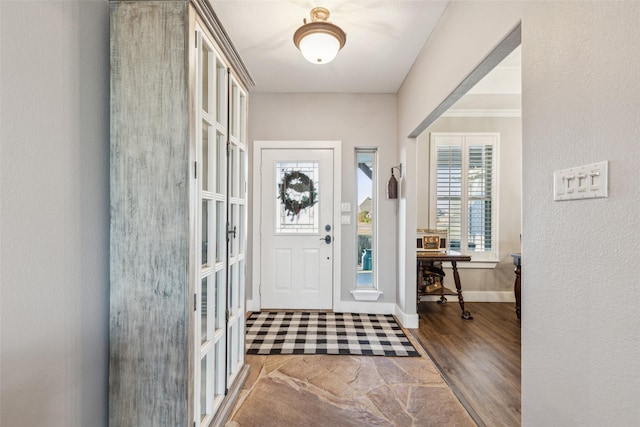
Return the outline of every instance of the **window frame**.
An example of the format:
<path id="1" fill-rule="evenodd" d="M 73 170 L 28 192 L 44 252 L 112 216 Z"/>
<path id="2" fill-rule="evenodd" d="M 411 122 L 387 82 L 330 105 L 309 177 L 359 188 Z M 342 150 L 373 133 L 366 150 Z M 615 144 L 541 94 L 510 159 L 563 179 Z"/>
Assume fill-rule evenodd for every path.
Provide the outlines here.
<path id="1" fill-rule="evenodd" d="M 469 133 L 460 133 L 435 132 L 430 134 L 429 153 L 429 226 L 433 229 L 437 229 L 437 147 L 447 145 L 459 145 L 462 149 L 461 206 L 465 206 L 461 212 L 461 246 L 459 252 L 472 257 L 471 264 L 466 265 L 477 267 L 494 267 L 499 261 L 499 188 L 500 134 L 492 132 L 486 133 L 477 132 Z M 491 207 L 491 251 L 477 251 L 469 250 L 467 245 L 469 229 L 468 221 L 469 189 L 469 146 L 473 144 L 475 138 L 490 138 L 491 142 L 484 144 L 492 146 L 493 156 L 492 164 Z M 451 141 L 457 139 L 457 144 Z"/>
<path id="2" fill-rule="evenodd" d="M 355 226 L 354 235 L 356 248 L 354 248 L 357 256 L 361 255 L 357 254 L 358 240 L 358 175 L 359 171 L 358 160 L 358 154 L 371 154 L 372 158 L 371 199 L 371 211 L 372 215 L 371 234 L 371 246 L 372 252 L 371 269 L 372 281 L 371 285 L 358 286 L 358 259 L 356 259 L 355 268 L 354 289 L 358 291 L 378 291 L 378 256 L 377 243 L 378 239 L 377 226 L 378 222 L 377 218 L 378 214 L 378 151 L 377 147 L 356 147 L 354 151 L 354 181 L 355 185 L 354 198 Z"/>

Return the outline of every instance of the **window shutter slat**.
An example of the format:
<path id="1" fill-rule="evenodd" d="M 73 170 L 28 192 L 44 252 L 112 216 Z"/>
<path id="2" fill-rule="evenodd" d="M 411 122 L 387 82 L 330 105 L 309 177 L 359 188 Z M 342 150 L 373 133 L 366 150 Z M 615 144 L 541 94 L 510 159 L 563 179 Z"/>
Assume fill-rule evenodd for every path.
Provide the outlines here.
<path id="1" fill-rule="evenodd" d="M 450 248 L 454 250 L 460 250 L 460 246 L 462 231 L 462 176 L 462 148 L 458 145 L 439 145 L 437 148 L 437 155 L 436 164 L 437 170 L 436 174 L 437 178 L 436 187 L 437 208 L 436 217 L 437 218 L 436 229 L 448 231 L 449 236 Z"/>
<path id="2" fill-rule="evenodd" d="M 495 152 L 494 145 L 495 137 L 446 135 L 439 139 L 434 139 L 433 147 L 435 168 L 432 172 L 432 176 L 435 181 L 436 229 L 449 231 L 449 248 L 465 253 L 474 252 L 492 252 L 495 238 L 494 209 L 494 182 L 495 177 L 494 162 Z M 466 247 L 461 247 L 464 241 Z"/>
<path id="3" fill-rule="evenodd" d="M 491 251 L 493 238 L 492 198 L 493 194 L 492 188 L 493 172 L 493 146 L 490 144 L 468 145 L 468 156 L 469 160 L 468 173 L 468 223 L 467 238 L 469 250 L 478 251 Z"/>

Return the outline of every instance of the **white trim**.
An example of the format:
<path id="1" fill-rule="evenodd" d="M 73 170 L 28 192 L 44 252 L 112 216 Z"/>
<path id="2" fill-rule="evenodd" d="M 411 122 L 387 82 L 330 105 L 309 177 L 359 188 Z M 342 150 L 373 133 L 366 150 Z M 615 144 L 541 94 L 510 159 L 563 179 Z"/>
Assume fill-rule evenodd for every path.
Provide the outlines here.
<path id="1" fill-rule="evenodd" d="M 483 110 L 483 109 L 451 109 L 441 115 L 441 117 L 498 117 L 517 118 L 522 117 L 522 113 L 520 109 Z"/>
<path id="2" fill-rule="evenodd" d="M 249 300 L 247 299 L 245 303 L 245 309 L 248 313 L 249 311 L 254 312 L 259 312 L 261 309 L 260 304 L 260 300 L 258 299 L 253 299 Z"/>
<path id="3" fill-rule="evenodd" d="M 429 136 L 429 145 L 430 149 L 429 160 L 429 179 L 430 177 L 428 204 L 428 222 L 430 228 L 435 229 L 437 219 L 435 215 L 437 202 L 437 180 L 434 176 L 437 172 L 437 154 L 438 138 L 460 138 L 459 144 L 462 149 L 462 165 L 463 171 L 468 171 L 468 151 L 467 138 L 480 137 L 490 137 L 494 139 L 492 143 L 494 154 L 494 158 L 492 195 L 491 199 L 493 208 L 492 223 L 493 247 L 491 252 L 475 252 L 463 250 L 466 243 L 466 228 L 461 238 L 461 253 L 472 256 L 474 262 L 494 262 L 499 253 L 499 225 L 500 199 L 499 195 L 500 181 L 500 132 L 432 132 Z M 463 201 L 468 195 L 468 175 L 464 173 L 462 179 Z M 467 224 L 467 211 L 462 208 L 461 215 L 462 224 Z M 467 268 L 491 268 L 479 265 L 475 267 L 467 266 Z"/>
<path id="4" fill-rule="evenodd" d="M 378 314 L 395 314 L 404 326 L 408 328 L 418 327 L 416 326 L 406 326 L 405 322 L 411 323 L 416 315 L 403 313 L 397 305 L 389 303 L 380 303 L 370 304 L 366 302 L 356 302 L 342 301 L 338 307 L 333 310 L 337 312 L 371 313 Z M 502 302 L 515 303 L 515 296 L 513 291 L 464 291 L 463 287 L 463 295 L 466 302 Z M 254 312 L 260 311 L 259 299 L 246 300 L 246 310 Z M 427 301 L 435 301 L 439 300 L 440 296 L 426 296 L 421 299 Z M 449 295 L 450 298 L 449 303 L 457 304 L 457 298 L 453 295 Z M 404 321 L 399 319 L 407 319 Z"/>
<path id="5" fill-rule="evenodd" d="M 395 315 L 402 327 L 414 329 L 419 327 L 419 315 L 416 313 L 411 314 L 403 312 L 401 308 L 396 303 L 395 308 Z"/>
<path id="6" fill-rule="evenodd" d="M 515 303 L 515 296 L 513 291 L 465 291 L 463 286 L 463 295 L 465 302 L 511 302 Z M 426 301 L 436 301 L 440 299 L 440 296 L 425 296 L 420 299 Z M 448 295 L 448 304 L 458 304 L 457 297 L 454 295 Z"/>
<path id="7" fill-rule="evenodd" d="M 403 312 L 397 304 L 393 303 L 375 303 L 367 302 L 341 301 L 334 308 L 334 312 L 343 313 L 357 313 L 380 314 L 394 314 L 403 328 L 418 328 L 419 322 L 419 318 L 418 314 L 410 314 Z"/>
<path id="8" fill-rule="evenodd" d="M 356 191 L 355 190 L 352 203 L 353 203 L 354 226 L 352 231 L 356 247 L 358 246 L 358 216 L 359 212 L 358 195 L 358 175 L 359 171 L 358 164 L 358 153 L 367 153 L 372 154 L 372 187 L 371 192 L 373 219 L 373 223 L 371 228 L 372 236 L 372 251 L 373 255 L 372 264 L 372 281 L 373 289 L 368 287 L 362 288 L 358 288 L 358 272 L 356 267 L 355 272 L 355 281 L 354 288 L 359 294 L 362 289 L 367 292 L 379 290 L 378 276 L 379 272 L 378 246 L 379 234 L 379 227 L 378 214 L 380 205 L 379 200 L 378 182 L 379 178 L 379 171 L 378 146 L 356 146 L 354 149 L 354 174 L 353 178 Z M 364 292 L 362 295 L 356 295 L 351 291 L 355 299 L 359 301 L 363 300 L 376 301 L 380 295 L 374 299 L 369 299 Z"/>
<path id="9" fill-rule="evenodd" d="M 343 313 L 357 313 L 380 314 L 394 314 L 395 310 L 395 303 L 380 303 L 368 302 L 346 301 L 339 301 L 339 303 L 334 306 L 334 312 Z"/>
<path id="10" fill-rule="evenodd" d="M 261 306 L 260 299 L 261 261 L 260 257 L 261 239 L 261 182 L 262 178 L 261 169 L 262 149 L 333 149 L 334 176 L 333 185 L 333 240 L 339 244 L 333 244 L 333 310 L 337 311 L 340 302 L 341 266 L 341 244 L 342 240 L 341 211 L 340 207 L 342 196 L 341 192 L 342 160 L 342 141 L 302 141 L 298 140 L 280 141 L 275 141 L 254 141 L 253 148 L 253 183 L 252 206 L 253 237 L 252 252 L 253 256 L 252 285 L 252 300 L 246 302 L 247 309 L 251 308 L 255 311 L 259 311 Z"/>
<path id="11" fill-rule="evenodd" d="M 377 301 L 383 293 L 376 289 L 358 289 L 350 291 L 350 292 L 356 301 Z"/>

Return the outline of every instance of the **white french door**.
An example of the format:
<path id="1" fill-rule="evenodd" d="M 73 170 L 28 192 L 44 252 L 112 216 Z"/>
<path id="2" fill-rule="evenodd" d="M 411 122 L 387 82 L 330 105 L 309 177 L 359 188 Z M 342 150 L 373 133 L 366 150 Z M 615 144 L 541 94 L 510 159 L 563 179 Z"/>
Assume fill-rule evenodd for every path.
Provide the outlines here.
<path id="1" fill-rule="evenodd" d="M 260 233 L 261 238 L 260 259 L 260 293 L 261 309 L 332 309 L 334 274 L 334 242 L 336 238 L 334 218 L 334 148 L 320 149 L 268 149 L 260 151 L 261 174 Z"/>
<path id="2" fill-rule="evenodd" d="M 196 251 L 195 270 L 195 282 L 194 400 L 195 426 L 208 425 L 213 419 L 244 361 L 244 291 L 247 205 L 246 200 L 246 114 L 247 102 L 246 94 L 229 72 L 226 64 L 205 31 L 197 24 L 196 111 L 196 207 L 196 234 L 200 236 Z"/>
<path id="3" fill-rule="evenodd" d="M 229 84 L 230 91 L 229 95 L 230 133 L 227 155 L 227 177 L 228 181 L 227 192 L 227 287 L 228 291 L 227 306 L 227 370 L 226 374 L 227 388 L 231 386 L 244 363 L 245 275 L 247 228 L 247 168 L 246 139 L 246 122 L 247 100 L 246 94 L 231 74 Z"/>

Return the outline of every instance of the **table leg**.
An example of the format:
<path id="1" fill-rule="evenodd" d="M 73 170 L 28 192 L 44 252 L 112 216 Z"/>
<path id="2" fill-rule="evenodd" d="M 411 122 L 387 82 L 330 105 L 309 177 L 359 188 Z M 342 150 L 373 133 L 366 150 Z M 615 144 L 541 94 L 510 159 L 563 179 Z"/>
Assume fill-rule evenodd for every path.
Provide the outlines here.
<path id="1" fill-rule="evenodd" d="M 416 296 L 417 300 L 416 305 L 416 312 L 418 312 L 418 310 L 421 300 L 420 288 L 422 283 L 422 263 L 419 259 L 417 262 L 416 281 Z"/>
<path id="2" fill-rule="evenodd" d="M 440 281 L 441 288 L 440 289 L 441 293 L 440 298 L 437 302 L 439 304 L 446 304 L 447 302 L 447 300 L 445 296 L 444 295 L 444 284 L 442 280 L 444 278 L 441 278 Z"/>
<path id="3" fill-rule="evenodd" d="M 514 285 L 514 289 L 516 304 L 516 311 L 517 319 L 521 320 L 521 265 L 518 264 L 514 269 L 516 276 Z"/>
<path id="4" fill-rule="evenodd" d="M 472 320 L 473 318 L 470 313 L 470 312 L 465 310 L 464 305 L 464 300 L 463 298 L 461 284 L 456 261 L 451 261 L 453 272 L 454 280 L 456 287 L 459 302 L 462 312 L 462 316 L 461 314 L 462 319 L 467 320 Z"/>

